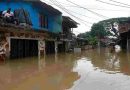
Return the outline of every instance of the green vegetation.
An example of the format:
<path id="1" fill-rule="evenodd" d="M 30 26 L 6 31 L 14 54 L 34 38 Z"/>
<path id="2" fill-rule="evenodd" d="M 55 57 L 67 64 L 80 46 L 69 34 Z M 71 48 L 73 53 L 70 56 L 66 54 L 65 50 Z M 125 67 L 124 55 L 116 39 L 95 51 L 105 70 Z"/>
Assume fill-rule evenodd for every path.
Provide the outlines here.
<path id="1" fill-rule="evenodd" d="M 86 39 L 88 42 L 88 44 L 96 46 L 95 45 L 97 44 L 98 40 L 99 39 L 95 36 L 92 36 L 91 32 L 85 32 L 87 33 L 82 33 L 78 35 L 78 37 Z"/>
<path id="2" fill-rule="evenodd" d="M 97 45 L 99 39 L 104 38 L 106 36 L 111 34 L 109 31 L 105 30 L 104 26 L 102 26 L 104 25 L 100 23 L 96 23 L 92 25 L 94 26 L 91 27 L 91 31 L 84 33 L 78 35 L 78 37 L 87 39 L 88 40 L 88 44 L 96 46 L 94 45 Z"/>
<path id="3" fill-rule="evenodd" d="M 102 25 L 104 24 L 98 23 L 94 24 L 93 25 L 91 28 L 91 36 L 94 37 L 98 37 L 99 39 L 104 37 L 105 36 L 109 35 L 110 32 L 104 29 L 106 28 Z M 109 32 L 109 33 L 108 34 L 108 32 Z"/>
<path id="4" fill-rule="evenodd" d="M 94 46 L 97 45 L 98 39 L 95 37 L 89 37 L 88 39 L 89 43 L 88 41 L 89 44 Z"/>
<path id="5" fill-rule="evenodd" d="M 122 17 L 120 18 L 113 18 L 101 21 L 97 23 L 94 23 L 91 28 L 91 31 L 79 34 L 78 37 L 83 38 L 87 40 L 88 40 L 88 44 L 92 45 L 96 45 L 100 39 L 105 37 L 108 36 L 114 36 L 110 31 L 111 28 L 114 23 L 118 23 L 122 21 L 126 21 L 130 19 L 130 17 Z"/>

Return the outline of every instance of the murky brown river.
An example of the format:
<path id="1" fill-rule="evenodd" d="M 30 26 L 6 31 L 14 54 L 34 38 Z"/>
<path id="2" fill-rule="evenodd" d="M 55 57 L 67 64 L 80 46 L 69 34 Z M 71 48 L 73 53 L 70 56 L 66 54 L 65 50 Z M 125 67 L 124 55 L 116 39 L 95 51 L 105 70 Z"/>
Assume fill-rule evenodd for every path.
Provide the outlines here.
<path id="1" fill-rule="evenodd" d="M 91 50 L 85 51 L 81 53 L 75 54 L 69 53 L 65 53 L 54 55 L 50 55 L 43 57 L 40 58 L 42 59 L 35 58 L 37 57 L 15 60 L 10 60 L 5 62 L 1 61 L 0 62 L 0 90 L 130 90 L 130 54 L 126 53 L 127 52 L 111 53 L 108 49 L 104 49 L 98 50 Z"/>

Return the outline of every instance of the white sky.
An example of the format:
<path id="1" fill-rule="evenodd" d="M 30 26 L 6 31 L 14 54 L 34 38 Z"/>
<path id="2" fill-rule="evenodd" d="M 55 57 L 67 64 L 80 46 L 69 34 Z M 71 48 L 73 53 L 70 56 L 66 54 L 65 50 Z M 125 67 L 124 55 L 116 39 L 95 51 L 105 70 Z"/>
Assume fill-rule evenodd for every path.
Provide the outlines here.
<path id="1" fill-rule="evenodd" d="M 86 10 L 87 9 L 79 8 L 79 7 L 72 7 L 72 6 L 75 6 L 75 5 L 67 1 L 67 0 L 56 0 L 56 1 L 58 1 L 58 4 L 61 4 L 63 8 L 64 7 L 69 12 L 69 14 L 65 12 L 64 10 L 57 7 L 56 5 L 54 5 L 54 3 L 51 2 L 51 1 L 55 1 L 55 0 L 42 0 L 44 2 L 53 6 L 54 7 L 58 9 L 63 13 L 63 15 L 65 15 L 70 17 L 75 20 L 76 22 L 80 23 L 80 25 L 78 26 L 78 28 L 74 29 L 74 31 L 73 31 L 76 35 L 80 33 L 87 32 L 87 31 L 90 31 L 92 24 L 101 21 L 101 20 L 104 20 L 109 18 L 116 18 L 116 17 L 129 17 L 130 16 L 130 0 L 113 0 L 118 2 L 125 3 L 125 4 L 129 4 L 129 6 L 127 5 L 128 8 L 125 8 L 125 7 L 113 6 L 113 5 L 108 5 L 109 4 L 101 3 L 102 2 L 96 1 L 96 0 L 68 0 L 74 3 L 75 3 L 83 7 L 88 8 L 90 10 L 94 11 L 94 12 L 101 14 L 105 16 L 108 17 L 108 18 L 100 17 L 96 15 L 91 13 L 92 13 Z M 109 0 L 100 0 L 100 1 L 108 2 L 108 3 L 112 3 L 112 4 L 118 4 L 118 5 L 122 5 L 122 4 L 120 4 L 113 2 Z M 77 19 L 77 17 L 83 20 L 84 20 L 84 21 L 81 21 L 81 20 Z M 126 6 L 126 5 L 123 5 L 123 6 Z M 79 15 L 79 14 L 82 14 L 82 15 Z M 84 22 L 84 21 L 87 21 L 87 22 Z M 85 15 L 84 17 L 83 15 Z M 85 16 L 87 16 L 86 18 Z M 70 15 L 70 14 L 72 14 Z M 97 9 L 98 9 L 98 10 Z M 99 10 L 100 9 L 100 10 Z M 76 17 L 76 18 L 75 18 Z M 84 23 L 85 23 L 85 24 Z"/>

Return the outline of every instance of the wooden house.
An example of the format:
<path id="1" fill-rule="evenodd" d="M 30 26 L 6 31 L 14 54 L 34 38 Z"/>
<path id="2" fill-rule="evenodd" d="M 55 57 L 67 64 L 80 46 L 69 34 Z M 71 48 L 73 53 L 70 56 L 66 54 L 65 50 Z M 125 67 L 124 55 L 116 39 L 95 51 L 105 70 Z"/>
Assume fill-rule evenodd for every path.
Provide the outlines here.
<path id="1" fill-rule="evenodd" d="M 120 42 L 123 49 L 127 49 L 130 50 L 130 21 L 128 20 L 126 21 L 120 21 L 118 25 L 118 28 L 120 36 Z"/>
<path id="2" fill-rule="evenodd" d="M 73 28 L 77 28 L 78 26 L 77 27 L 78 23 L 71 18 L 67 16 L 62 16 L 63 20 L 62 25 L 62 33 L 60 33 L 60 38 L 59 36 L 60 43 L 56 46 L 58 46 L 57 49 L 58 47 L 58 52 L 65 52 L 73 49 L 76 41 L 76 37 L 73 33 Z"/>

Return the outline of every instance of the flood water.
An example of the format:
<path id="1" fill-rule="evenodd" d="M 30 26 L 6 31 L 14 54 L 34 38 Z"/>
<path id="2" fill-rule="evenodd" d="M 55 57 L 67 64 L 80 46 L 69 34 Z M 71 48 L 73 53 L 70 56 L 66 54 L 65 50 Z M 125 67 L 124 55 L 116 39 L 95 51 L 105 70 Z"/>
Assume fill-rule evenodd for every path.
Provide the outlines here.
<path id="1" fill-rule="evenodd" d="M 88 50 L 81 53 L 73 54 L 75 53 L 63 53 L 55 55 L 49 55 L 42 57 L 39 59 L 36 57 L 23 59 L 15 60 L 9 60 L 5 62 L 4 61 L 0 61 L 0 90 L 130 90 L 130 54 L 122 51 L 118 53 L 112 52 L 111 53 L 109 49 L 105 48 L 100 50 L 98 49 L 92 50 Z"/>

